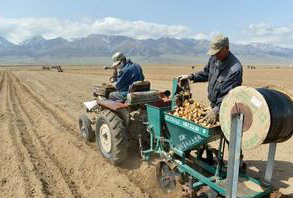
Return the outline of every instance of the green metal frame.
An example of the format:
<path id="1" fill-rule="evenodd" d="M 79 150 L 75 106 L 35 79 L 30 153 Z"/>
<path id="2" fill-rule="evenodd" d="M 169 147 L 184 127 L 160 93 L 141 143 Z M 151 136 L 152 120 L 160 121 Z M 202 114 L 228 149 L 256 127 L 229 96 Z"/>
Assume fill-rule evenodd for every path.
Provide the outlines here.
<path id="1" fill-rule="evenodd" d="M 220 186 L 221 182 L 225 182 L 227 171 L 227 167 L 222 165 L 212 166 L 198 159 L 192 159 L 193 163 L 198 167 L 200 167 L 213 176 L 209 177 L 206 177 L 197 170 L 189 166 L 186 162 L 185 157 L 188 152 L 190 152 L 191 148 L 195 148 L 200 145 L 205 144 L 207 140 L 212 136 L 211 131 L 187 120 L 168 114 L 167 112 L 174 108 L 176 104 L 175 98 L 175 94 L 172 94 L 172 103 L 170 107 L 158 107 L 151 105 L 147 105 L 148 121 L 149 122 L 148 129 L 150 136 L 150 149 L 141 152 L 145 160 L 148 160 L 151 155 L 157 154 L 167 161 L 170 161 L 176 164 L 178 169 L 182 173 L 186 173 L 196 179 L 197 181 L 193 183 L 193 189 L 196 190 L 203 185 L 207 185 L 223 196 L 227 194 L 225 187 Z M 183 134 L 187 140 L 195 136 L 200 136 L 202 140 L 183 148 L 178 145 L 182 142 L 176 138 L 179 134 Z M 272 192 L 272 187 L 268 185 L 263 192 L 256 192 L 240 197 L 245 198 L 256 198 L 264 196 L 271 192 Z M 218 157 L 221 161 L 223 158 L 223 152 L 224 140 L 222 136 L 219 145 L 219 150 Z M 260 186 L 261 186 L 261 182 L 256 179 L 240 173 L 239 176 L 248 180 Z M 166 138 L 162 136 L 165 124 L 167 126 L 170 134 L 170 138 Z M 163 145 L 168 142 L 171 151 L 166 152 Z M 176 93 L 177 81 L 176 78 L 173 82 L 173 92 Z"/>
<path id="2" fill-rule="evenodd" d="M 172 87 L 172 94 L 171 98 L 172 98 L 171 108 L 173 111 L 176 107 L 176 97 L 177 91 L 178 81 L 175 77 L 173 80 Z"/>

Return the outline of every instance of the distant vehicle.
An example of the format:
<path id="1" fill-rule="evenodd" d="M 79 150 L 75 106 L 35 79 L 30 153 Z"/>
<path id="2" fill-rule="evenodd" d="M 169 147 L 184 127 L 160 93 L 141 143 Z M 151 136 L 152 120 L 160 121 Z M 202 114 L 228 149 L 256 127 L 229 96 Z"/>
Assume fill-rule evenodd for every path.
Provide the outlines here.
<path id="1" fill-rule="evenodd" d="M 50 70 L 50 67 L 48 66 L 43 66 L 42 69 L 45 70 Z"/>
<path id="2" fill-rule="evenodd" d="M 60 65 L 56 66 L 53 66 L 50 68 L 55 69 L 59 72 L 63 72 L 63 71 Z"/>
<path id="3" fill-rule="evenodd" d="M 256 67 L 251 65 L 247 65 L 247 69 L 256 69 Z"/>

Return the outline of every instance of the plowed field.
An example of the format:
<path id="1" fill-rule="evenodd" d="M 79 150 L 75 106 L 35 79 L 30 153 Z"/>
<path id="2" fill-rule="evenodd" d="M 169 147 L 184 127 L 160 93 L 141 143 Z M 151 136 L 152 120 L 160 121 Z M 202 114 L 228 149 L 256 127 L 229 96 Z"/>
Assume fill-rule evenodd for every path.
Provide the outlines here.
<path id="1" fill-rule="evenodd" d="M 95 143 L 85 143 L 78 130 L 78 117 L 85 112 L 83 102 L 92 99 L 92 87 L 102 82 L 107 82 L 110 72 L 103 70 L 99 67 L 68 67 L 64 67 L 64 73 L 52 71 L 43 71 L 39 68 L 6 67 L 0 68 L 0 197 L 100 197 L 128 198 L 167 197 L 179 197 L 180 191 L 167 195 L 159 191 L 154 174 L 155 170 L 153 165 L 142 161 L 137 154 L 129 156 L 129 161 L 120 167 L 116 167 L 106 161 L 97 150 Z M 273 185 L 283 193 L 289 195 L 293 195 L 293 137 L 290 140 L 277 146 L 276 158 L 273 181 Z M 293 69 L 261 69 L 257 70 L 246 70 L 244 76 L 244 85 L 256 87 L 273 84 L 285 87 L 292 95 L 293 91 Z M 153 88 L 162 89 L 170 89 L 172 79 L 180 74 L 192 73 L 192 68 L 186 67 L 149 66 L 144 69 L 146 78 L 151 81 Z M 266 163 L 268 145 L 264 145 L 254 150 L 244 152 L 245 158 L 251 173 L 257 177 L 263 177 Z M 192 87 L 195 97 L 202 103 L 207 103 L 206 94 L 206 84 L 196 84 Z"/>

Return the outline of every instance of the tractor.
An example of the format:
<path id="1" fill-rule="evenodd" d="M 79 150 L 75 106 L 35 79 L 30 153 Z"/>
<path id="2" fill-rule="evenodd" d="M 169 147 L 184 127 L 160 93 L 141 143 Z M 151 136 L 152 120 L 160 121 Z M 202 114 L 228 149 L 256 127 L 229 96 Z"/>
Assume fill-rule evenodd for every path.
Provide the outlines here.
<path id="1" fill-rule="evenodd" d="M 166 103 L 166 105 L 170 104 L 170 99 L 168 99 L 170 92 L 166 91 L 150 90 L 150 81 L 142 81 L 136 82 L 129 88 L 129 92 L 125 101 L 115 101 L 109 100 L 109 94 L 116 90 L 110 82 L 113 77 L 110 77 L 109 83 L 103 83 L 94 87 L 94 93 L 93 91 L 94 100 L 89 102 L 85 102 L 86 111 L 89 115 L 82 115 L 79 119 L 79 128 L 82 135 L 87 142 L 96 142 L 98 149 L 104 157 L 116 165 L 121 164 L 126 159 L 128 147 L 132 141 L 138 143 L 141 149 L 143 145 L 147 146 L 149 137 L 147 130 L 147 123 L 146 104 L 161 103 Z"/>
<path id="2" fill-rule="evenodd" d="M 152 156 L 157 156 L 156 170 L 157 180 L 161 189 L 168 192 L 176 189 L 176 182 L 182 183 L 182 196 L 186 198 L 203 197 L 215 198 L 219 196 L 231 198 L 241 197 L 246 198 L 253 198 L 266 196 L 274 190 L 271 183 L 276 145 L 276 139 L 269 142 L 270 146 L 265 176 L 265 180 L 256 179 L 248 175 L 242 169 L 240 159 L 242 134 L 245 126 L 245 116 L 248 120 L 247 112 L 242 110 L 240 103 L 235 103 L 237 109 L 236 113 L 231 111 L 231 135 L 227 136 L 223 132 L 220 126 L 208 128 L 172 113 L 176 107 L 181 106 L 186 99 L 191 99 L 192 95 L 189 84 L 189 80 L 183 81 L 173 79 L 172 95 L 170 91 L 150 90 L 150 82 L 146 81 L 134 83 L 130 88 L 126 100 L 122 102 L 113 101 L 109 100 L 109 94 L 116 90 L 111 84 L 102 84 L 95 87 L 94 94 L 95 100 L 85 103 L 87 112 L 92 114 L 91 120 L 84 114 L 79 119 L 79 126 L 82 136 L 89 142 L 96 141 L 98 148 L 104 157 L 116 165 L 126 161 L 127 149 L 129 144 L 132 139 L 138 142 L 141 156 L 143 160 L 152 160 Z M 290 127 L 285 128 L 291 138 L 293 132 L 293 126 L 290 120 L 293 118 L 293 111 L 287 114 L 288 119 L 284 119 Z M 229 153 L 228 160 L 224 161 L 225 145 L 229 146 Z M 292 110 L 293 101 L 284 96 L 287 106 Z M 216 139 L 218 144 L 217 148 L 212 148 L 207 145 Z M 95 131 L 91 128 L 95 124 Z M 271 93 L 275 91 L 267 90 Z"/>

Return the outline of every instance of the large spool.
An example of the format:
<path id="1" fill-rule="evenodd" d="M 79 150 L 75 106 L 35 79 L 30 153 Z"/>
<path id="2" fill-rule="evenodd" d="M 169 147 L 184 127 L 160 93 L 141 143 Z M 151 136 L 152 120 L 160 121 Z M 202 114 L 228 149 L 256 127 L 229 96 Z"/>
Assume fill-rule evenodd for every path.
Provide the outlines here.
<path id="1" fill-rule="evenodd" d="M 263 88 L 259 88 L 255 89 L 250 87 L 240 86 L 230 91 L 228 95 L 224 99 L 221 105 L 220 112 L 220 120 L 221 128 L 225 136 L 229 141 L 231 126 L 231 114 L 234 113 L 239 112 L 244 114 L 244 119 L 242 143 L 242 149 L 252 149 L 262 144 L 275 142 L 276 143 L 283 142 L 289 139 L 293 134 L 293 101 L 287 94 L 273 89 Z"/>

